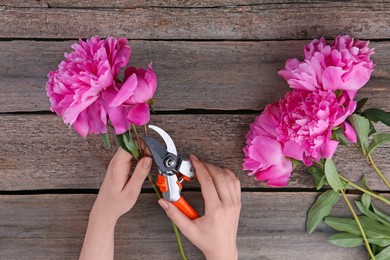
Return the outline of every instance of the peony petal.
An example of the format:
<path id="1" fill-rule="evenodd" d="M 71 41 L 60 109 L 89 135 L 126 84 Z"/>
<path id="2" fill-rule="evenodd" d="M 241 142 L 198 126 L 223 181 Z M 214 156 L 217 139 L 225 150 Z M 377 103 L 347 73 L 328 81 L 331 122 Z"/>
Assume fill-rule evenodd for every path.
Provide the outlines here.
<path id="1" fill-rule="evenodd" d="M 267 184 L 277 186 L 285 186 L 287 183 L 288 179 L 290 176 L 293 168 L 292 166 L 292 162 L 289 160 L 284 158 L 281 162 L 281 164 L 279 165 L 272 166 L 262 171 L 257 172 L 256 175 L 256 179 L 262 181 L 267 181 Z"/>
<path id="2" fill-rule="evenodd" d="M 129 130 L 130 126 L 130 122 L 127 118 L 127 111 L 125 107 L 121 106 L 117 107 L 111 108 L 108 109 L 108 115 L 111 122 L 114 127 L 115 131 L 115 134 L 121 134 Z"/>
<path id="3" fill-rule="evenodd" d="M 150 110 L 148 104 L 144 103 L 140 104 L 138 104 L 131 107 L 127 115 L 127 119 L 132 123 L 136 125 L 144 125 L 148 123 L 150 119 Z"/>
<path id="4" fill-rule="evenodd" d="M 121 87 L 119 91 L 115 97 L 110 103 L 109 106 L 114 107 L 120 106 L 121 105 L 133 95 L 138 83 L 136 74 L 132 74 L 129 78 L 128 77 Z"/>
<path id="5" fill-rule="evenodd" d="M 86 138 L 88 134 L 89 131 L 88 116 L 86 112 L 87 111 L 84 111 L 80 113 L 75 121 L 72 126 L 77 133 L 84 138 Z"/>
<path id="6" fill-rule="evenodd" d="M 75 103 L 77 102 L 75 101 L 73 102 L 68 109 L 66 109 L 63 115 L 64 121 L 67 125 L 68 124 L 72 125 L 76 120 L 79 114 L 83 111 L 94 102 L 98 99 L 98 96 L 94 96 L 96 97 L 92 97 L 82 102 Z"/>
<path id="7" fill-rule="evenodd" d="M 152 88 L 149 88 L 149 87 L 144 78 L 137 76 L 137 80 L 138 82 L 137 86 L 134 91 L 134 93 L 132 97 L 131 102 L 140 103 L 144 103 L 148 101 L 148 100 L 152 98 L 154 93 Z"/>
<path id="8" fill-rule="evenodd" d="M 336 150 L 339 143 L 338 141 L 334 140 L 327 140 L 322 146 L 321 148 L 322 152 L 322 156 L 320 157 L 327 158 L 331 158 Z"/>
<path id="9" fill-rule="evenodd" d="M 293 158 L 297 160 L 302 161 L 304 148 L 294 141 L 290 140 L 288 140 L 288 141 L 284 143 L 283 151 L 283 155 Z"/>
<path id="10" fill-rule="evenodd" d="M 351 125 L 347 122 L 344 122 L 341 126 L 344 130 L 344 134 L 347 139 L 353 143 L 356 143 L 357 141 L 357 136 L 355 131 Z"/>
<path id="11" fill-rule="evenodd" d="M 324 70 L 322 77 L 323 88 L 326 90 L 330 90 L 334 91 L 340 88 L 343 84 L 341 77 L 344 72 L 343 72 L 342 68 L 338 67 L 330 66 Z"/>
<path id="12" fill-rule="evenodd" d="M 253 139 L 251 148 L 250 146 L 249 149 L 249 155 L 252 159 L 253 158 L 261 163 L 272 165 L 278 165 L 281 161 L 283 157 L 280 143 L 274 139 L 266 136 L 258 136 Z"/>
<path id="13" fill-rule="evenodd" d="M 347 90 L 358 90 L 365 85 L 368 81 L 370 77 L 374 67 L 372 61 L 368 63 L 366 62 L 362 62 L 351 67 L 351 69 L 346 73 L 342 76 L 343 82 L 343 83 L 340 89 Z"/>

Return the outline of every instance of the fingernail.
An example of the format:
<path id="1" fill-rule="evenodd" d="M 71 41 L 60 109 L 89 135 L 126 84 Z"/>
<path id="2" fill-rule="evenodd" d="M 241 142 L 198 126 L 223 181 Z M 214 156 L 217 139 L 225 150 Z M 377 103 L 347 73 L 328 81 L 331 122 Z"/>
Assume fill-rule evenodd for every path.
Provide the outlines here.
<path id="1" fill-rule="evenodd" d="M 193 160 L 198 161 L 200 160 L 194 155 L 192 153 L 190 156 Z"/>
<path id="2" fill-rule="evenodd" d="M 168 205 L 163 199 L 159 199 L 161 200 L 158 200 L 159 205 L 165 210 L 168 209 Z"/>
<path id="3" fill-rule="evenodd" d="M 149 169 L 151 167 L 152 159 L 150 157 L 146 157 L 144 160 L 142 165 L 144 169 Z"/>

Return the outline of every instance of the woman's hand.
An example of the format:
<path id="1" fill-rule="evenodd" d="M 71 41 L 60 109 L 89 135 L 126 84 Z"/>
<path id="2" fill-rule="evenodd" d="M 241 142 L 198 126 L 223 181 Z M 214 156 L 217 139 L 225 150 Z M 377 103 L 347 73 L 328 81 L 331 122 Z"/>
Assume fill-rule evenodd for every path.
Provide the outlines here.
<path id="1" fill-rule="evenodd" d="M 205 201 L 205 215 L 192 221 L 171 203 L 160 198 L 159 202 L 160 206 L 165 210 L 168 216 L 178 227 L 185 236 L 197 247 L 203 252 L 207 259 L 237 259 L 238 255 L 237 250 L 236 240 L 239 217 L 241 206 L 241 190 L 239 181 L 233 172 L 227 169 L 219 168 L 211 164 L 199 161 L 195 156 L 191 156 L 191 161 L 195 169 L 198 180 L 201 186 L 201 190 Z"/>
<path id="2" fill-rule="evenodd" d="M 114 232 L 116 223 L 120 216 L 126 213 L 133 207 L 139 196 L 143 183 L 149 172 L 152 164 L 152 159 L 149 157 L 142 158 L 137 164 L 133 174 L 129 176 L 131 165 L 132 156 L 121 148 L 119 148 L 116 154 L 112 159 L 109 165 L 98 195 L 90 214 L 89 221 L 83 245 L 79 259 L 86 260 L 113 259 L 114 255 Z"/>
<path id="3" fill-rule="evenodd" d="M 142 158 L 137 164 L 132 176 L 129 175 L 131 167 L 132 156 L 127 152 L 121 148 L 119 148 L 116 154 L 112 159 L 108 167 L 107 172 L 102 184 L 97 198 L 94 204 L 91 212 L 91 216 L 99 218 L 108 223 L 115 223 L 119 218 L 122 215 L 129 211 L 135 204 L 141 191 L 142 185 L 150 170 L 152 163 L 152 158 L 148 157 Z"/>

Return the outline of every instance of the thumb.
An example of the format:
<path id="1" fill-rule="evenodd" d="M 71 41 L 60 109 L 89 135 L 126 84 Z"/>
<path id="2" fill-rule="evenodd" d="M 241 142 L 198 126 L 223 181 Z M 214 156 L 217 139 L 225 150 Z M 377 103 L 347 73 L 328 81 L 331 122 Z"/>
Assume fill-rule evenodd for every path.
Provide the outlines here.
<path id="1" fill-rule="evenodd" d="M 131 197 L 138 197 L 142 187 L 142 185 L 150 170 L 152 163 L 152 159 L 149 157 L 144 157 L 138 162 L 132 175 L 123 190 L 123 191 Z"/>
<path id="2" fill-rule="evenodd" d="M 191 231 L 195 226 L 193 222 L 183 213 L 173 204 L 164 199 L 160 199 L 158 202 L 160 206 L 164 209 L 167 215 L 176 225 L 185 236 L 188 237 L 188 234 L 192 233 Z"/>

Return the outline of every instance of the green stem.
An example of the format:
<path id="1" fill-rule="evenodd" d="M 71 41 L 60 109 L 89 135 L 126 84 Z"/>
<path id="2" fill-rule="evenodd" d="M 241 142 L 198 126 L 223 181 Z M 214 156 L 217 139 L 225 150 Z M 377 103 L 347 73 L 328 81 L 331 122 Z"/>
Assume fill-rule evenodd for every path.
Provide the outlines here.
<path id="1" fill-rule="evenodd" d="M 184 252 L 178 228 L 177 227 L 171 219 L 170 221 L 172 225 L 173 229 L 176 239 L 179 250 L 181 257 L 182 260 L 187 260 L 187 258 Z M 148 174 L 148 178 L 154 189 L 156 194 L 160 200 L 162 197 L 160 192 L 157 188 L 154 182 L 150 173 Z M 147 128 L 145 124 L 144 129 L 144 134 L 147 135 Z"/>
<path id="2" fill-rule="evenodd" d="M 173 221 L 170 221 L 172 225 L 173 229 L 177 242 L 179 250 L 181 257 L 182 260 L 187 260 L 186 255 L 185 255 L 181 240 L 178 228 L 177 227 L 174 223 Z M 154 182 L 153 181 L 152 177 L 149 173 L 148 176 L 148 178 L 150 182 L 151 182 L 156 194 L 160 200 L 162 197 Z"/>
<path id="3" fill-rule="evenodd" d="M 375 260 L 375 257 L 371 249 L 364 231 L 362 226 L 355 212 L 346 195 L 344 191 L 345 190 L 342 190 L 340 191 L 344 198 L 358 226 L 363 238 L 365 245 L 370 256 L 372 260 Z"/>
<path id="4" fill-rule="evenodd" d="M 390 189 L 390 184 L 389 182 L 381 172 L 373 160 L 373 159 L 370 154 L 367 156 L 369 161 L 379 176 L 389 189 Z"/>
<path id="5" fill-rule="evenodd" d="M 147 125 L 144 125 L 144 133 L 146 137 L 148 134 L 147 129 Z"/>
<path id="6" fill-rule="evenodd" d="M 160 200 L 162 197 L 154 182 L 153 181 L 151 174 L 149 172 L 148 177 L 148 178 L 154 189 L 156 194 Z"/>
<path id="7" fill-rule="evenodd" d="M 144 155 L 144 153 L 143 153 L 140 141 L 136 128 L 134 124 L 131 124 L 131 125 L 136 137 L 138 148 L 140 151 L 140 153 L 143 157 Z"/>
<path id="8" fill-rule="evenodd" d="M 378 194 L 375 193 L 365 189 L 355 184 L 346 178 L 341 175 L 339 175 L 340 178 L 346 182 L 351 186 L 357 189 L 374 197 L 384 202 L 389 205 L 390 205 L 390 201 L 383 197 Z"/>
<path id="9" fill-rule="evenodd" d="M 183 247 L 181 241 L 180 234 L 179 236 L 179 231 L 176 225 L 171 221 L 172 225 L 175 235 L 177 242 L 181 257 L 182 260 L 187 260 L 187 258 L 184 252 Z"/>

